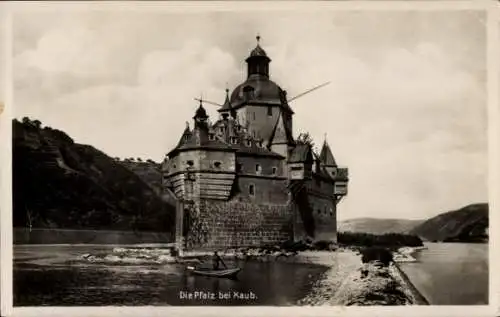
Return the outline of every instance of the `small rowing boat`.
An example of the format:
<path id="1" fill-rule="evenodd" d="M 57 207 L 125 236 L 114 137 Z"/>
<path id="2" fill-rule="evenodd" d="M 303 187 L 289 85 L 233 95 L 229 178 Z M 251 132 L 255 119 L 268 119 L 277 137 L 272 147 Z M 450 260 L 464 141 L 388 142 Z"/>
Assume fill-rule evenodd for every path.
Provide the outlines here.
<path id="1" fill-rule="evenodd" d="M 216 270 L 209 268 L 196 268 L 189 266 L 188 265 L 187 270 L 191 271 L 193 274 L 198 275 L 211 277 L 226 278 L 233 278 L 237 276 L 237 275 L 241 270 L 241 268 L 237 268 L 223 269 Z"/>

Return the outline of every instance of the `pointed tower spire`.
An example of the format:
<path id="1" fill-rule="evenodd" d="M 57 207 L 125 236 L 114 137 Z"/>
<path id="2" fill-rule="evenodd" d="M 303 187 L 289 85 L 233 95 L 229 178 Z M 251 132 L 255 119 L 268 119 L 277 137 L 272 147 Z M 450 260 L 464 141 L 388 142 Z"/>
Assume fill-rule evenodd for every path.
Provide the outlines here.
<path id="1" fill-rule="evenodd" d="M 218 111 L 222 113 L 222 117 L 226 120 L 229 114 L 233 119 L 236 118 L 236 112 L 234 108 L 232 106 L 230 100 L 229 94 L 229 90 L 230 89 L 226 88 L 226 96 L 225 101 L 223 105 Z"/>
<path id="2" fill-rule="evenodd" d="M 197 109 L 193 118 L 195 123 L 195 128 L 208 128 L 207 124 L 208 116 L 206 111 L 204 107 L 203 106 L 202 100 L 200 97 L 199 106 Z"/>
<path id="3" fill-rule="evenodd" d="M 320 160 L 322 164 L 326 167 L 333 167 L 337 166 L 337 165 L 331 150 L 327 142 L 326 138 L 326 134 L 325 132 L 325 137 L 323 145 L 321 151 L 320 156 Z"/>

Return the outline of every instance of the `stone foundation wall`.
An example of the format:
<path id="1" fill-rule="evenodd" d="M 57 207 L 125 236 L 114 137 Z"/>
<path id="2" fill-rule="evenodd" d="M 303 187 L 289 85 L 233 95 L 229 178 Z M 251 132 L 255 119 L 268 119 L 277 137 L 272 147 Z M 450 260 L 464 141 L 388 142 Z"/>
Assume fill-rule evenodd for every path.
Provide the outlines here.
<path id="1" fill-rule="evenodd" d="M 237 247 L 256 247 L 269 244 L 276 244 L 293 238 L 293 209 L 288 205 L 259 205 L 249 202 L 202 200 L 185 206 L 182 210 L 185 213 L 183 219 L 188 225 L 182 228 L 189 228 L 183 233 L 185 248 L 187 250 L 206 249 L 221 249 Z"/>

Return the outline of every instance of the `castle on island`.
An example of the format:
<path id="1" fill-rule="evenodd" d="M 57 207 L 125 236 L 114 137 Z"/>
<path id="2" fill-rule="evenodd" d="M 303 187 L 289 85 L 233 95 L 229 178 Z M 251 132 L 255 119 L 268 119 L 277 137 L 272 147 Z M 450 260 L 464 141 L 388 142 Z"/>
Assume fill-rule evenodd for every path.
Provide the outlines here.
<path id="1" fill-rule="evenodd" d="M 270 59 L 260 44 L 257 36 L 257 45 L 246 60 L 247 66 L 247 78 L 230 93 L 226 89 L 226 98 L 219 110 L 220 117 L 212 124 L 201 101 L 194 115 L 192 129 L 188 123 L 177 145 L 167 154 L 162 166 L 162 186 L 164 193 L 175 196 L 177 204 L 175 241 L 182 250 L 260 246 L 302 239 L 337 241 L 337 205 L 347 193 L 348 169 L 339 167 L 325 138 L 319 155 L 307 138 L 293 136 L 293 111 L 288 102 L 286 92 L 270 79 Z"/>

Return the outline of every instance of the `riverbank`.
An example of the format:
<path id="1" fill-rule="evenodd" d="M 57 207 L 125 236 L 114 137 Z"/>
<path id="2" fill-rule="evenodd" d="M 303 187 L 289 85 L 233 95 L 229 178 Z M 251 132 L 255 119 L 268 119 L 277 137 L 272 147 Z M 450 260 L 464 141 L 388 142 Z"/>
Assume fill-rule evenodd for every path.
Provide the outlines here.
<path id="1" fill-rule="evenodd" d="M 223 259 L 230 261 L 234 260 L 256 262 L 286 262 L 291 263 L 320 265 L 328 269 L 313 284 L 311 291 L 297 302 L 297 305 L 326 306 L 336 305 L 343 306 L 360 305 L 426 305 L 426 301 L 403 272 L 399 268 L 397 262 L 386 266 L 379 262 L 362 263 L 360 253 L 355 250 L 344 248 L 338 248 L 334 251 L 307 251 L 291 252 L 276 250 L 272 251 L 260 249 L 236 250 L 228 250 L 218 253 Z M 210 263 L 211 252 L 184 252 L 181 257 L 172 255 L 170 248 L 120 248 L 113 248 L 111 253 L 93 254 L 85 254 L 79 259 L 91 263 L 137 264 L 145 263 L 166 264 L 178 263 L 196 265 Z M 402 256 L 409 257 L 418 250 L 411 248 L 403 248 L 397 251 Z"/>
<path id="2" fill-rule="evenodd" d="M 420 300 L 420 295 L 416 289 L 412 288 L 408 281 L 403 279 L 400 274 L 396 263 L 386 267 L 376 263 L 368 263 L 362 264 L 358 257 L 358 261 L 354 266 L 344 266 L 346 275 L 342 278 L 332 270 L 327 271 L 322 279 L 316 283 L 311 293 L 298 303 L 302 305 L 325 306 L 362 306 L 385 305 L 413 305 L 426 304 Z"/>
<path id="3" fill-rule="evenodd" d="M 346 306 L 357 305 L 361 306 L 372 305 L 424 305 L 428 304 L 423 297 L 404 274 L 399 269 L 395 262 L 386 267 L 377 262 L 362 263 L 361 256 L 357 251 L 346 248 L 339 248 L 334 251 L 303 251 L 294 253 L 279 251 L 268 253 L 257 250 L 249 250 L 244 253 L 230 251 L 220 255 L 224 258 L 229 259 L 233 258 L 267 262 L 272 261 L 283 261 L 295 263 L 323 265 L 329 269 L 314 284 L 311 291 L 305 297 L 298 301 L 298 305 L 325 306 Z M 397 251 L 401 258 L 408 262 L 417 248 L 403 248 Z M 199 259 L 212 254 L 208 252 L 202 253 L 185 253 L 183 259 L 188 260 Z"/>

